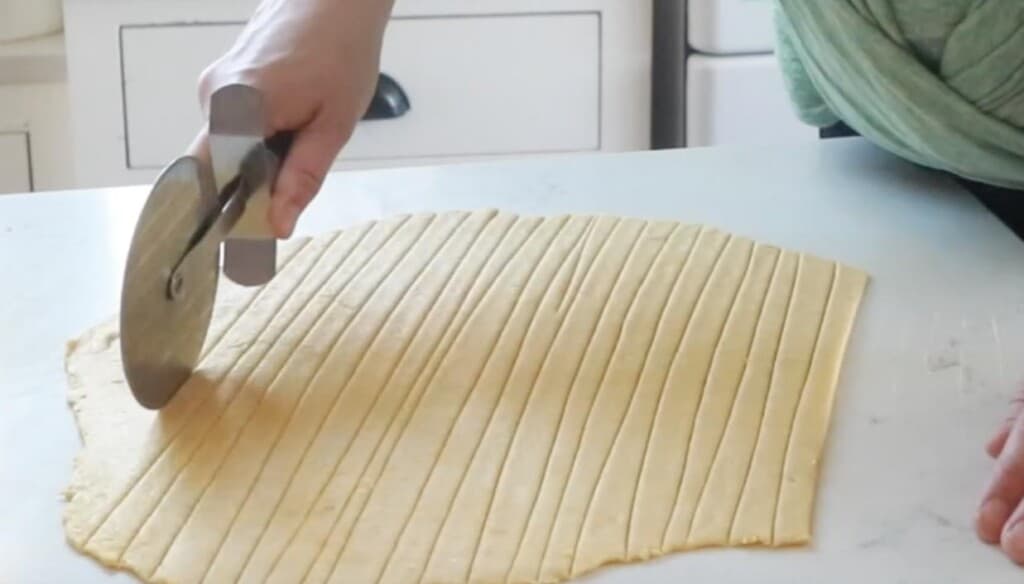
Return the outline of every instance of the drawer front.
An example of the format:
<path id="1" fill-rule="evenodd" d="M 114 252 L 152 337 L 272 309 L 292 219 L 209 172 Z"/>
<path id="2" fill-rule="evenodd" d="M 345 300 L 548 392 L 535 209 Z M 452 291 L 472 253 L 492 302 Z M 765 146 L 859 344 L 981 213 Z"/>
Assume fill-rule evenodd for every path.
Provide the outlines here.
<path id="1" fill-rule="evenodd" d="M 775 34 L 773 16 L 773 0 L 689 0 L 688 11 L 688 42 L 695 50 L 706 53 L 725 54 L 760 52 L 771 52 L 775 45 Z"/>
<path id="2" fill-rule="evenodd" d="M 32 191 L 31 169 L 29 151 L 28 134 L 23 132 L 0 132 L 0 194 L 24 193 Z"/>
<path id="3" fill-rule="evenodd" d="M 394 18 L 388 27 L 381 62 L 381 70 L 396 81 L 408 98 L 410 109 L 398 118 L 361 121 L 341 158 L 346 161 L 367 161 L 503 154 L 595 150 L 600 148 L 600 19 L 597 13 L 582 12 L 557 14 Z M 203 68 L 230 46 L 242 25 L 188 25 L 128 26 L 121 30 L 123 82 L 128 166 L 137 169 L 159 169 L 181 153 L 204 122 L 196 99 L 196 81 Z"/>
<path id="4" fill-rule="evenodd" d="M 692 147 L 743 144 L 773 144 L 817 139 L 817 131 L 799 120 L 791 104 L 775 56 L 769 55 L 724 57 L 723 56 L 690 56 L 687 61 L 687 145 Z"/>

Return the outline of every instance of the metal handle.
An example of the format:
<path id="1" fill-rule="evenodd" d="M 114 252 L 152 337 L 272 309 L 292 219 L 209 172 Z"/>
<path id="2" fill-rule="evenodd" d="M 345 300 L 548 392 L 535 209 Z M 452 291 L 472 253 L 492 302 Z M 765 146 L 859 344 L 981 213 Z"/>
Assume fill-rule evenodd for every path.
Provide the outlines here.
<path id="1" fill-rule="evenodd" d="M 408 96 L 399 83 L 388 74 L 380 73 L 375 93 L 367 112 L 363 115 L 363 120 L 374 120 L 393 119 L 403 116 L 411 107 Z"/>
<path id="2" fill-rule="evenodd" d="M 239 285 L 258 285 L 266 283 L 276 273 L 276 240 L 267 236 L 266 238 L 227 238 L 224 242 L 224 273 Z M 242 162 L 241 176 L 247 178 L 257 184 L 268 198 L 276 177 L 293 144 L 295 136 L 295 131 L 283 131 L 263 140 L 262 148 L 258 148 Z"/>

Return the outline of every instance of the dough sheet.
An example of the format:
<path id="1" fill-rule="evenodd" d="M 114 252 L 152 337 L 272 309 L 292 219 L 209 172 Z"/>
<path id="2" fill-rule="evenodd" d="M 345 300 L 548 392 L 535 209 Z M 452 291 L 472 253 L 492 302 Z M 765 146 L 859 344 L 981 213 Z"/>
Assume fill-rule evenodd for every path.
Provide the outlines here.
<path id="1" fill-rule="evenodd" d="M 865 273 L 832 261 L 772 247 L 701 225 L 603 216 L 530 217 L 486 210 L 399 216 L 292 243 L 282 251 L 280 274 L 264 288 L 240 288 L 222 279 L 214 320 L 199 369 L 164 410 L 155 413 L 136 405 L 122 375 L 116 319 L 99 325 L 68 346 L 70 400 L 83 440 L 67 495 L 64 528 L 72 546 L 102 563 L 130 571 L 146 582 L 526 583 L 564 581 L 600 567 L 709 546 L 787 546 L 809 542 L 820 464 L 844 351 L 868 280 Z"/>

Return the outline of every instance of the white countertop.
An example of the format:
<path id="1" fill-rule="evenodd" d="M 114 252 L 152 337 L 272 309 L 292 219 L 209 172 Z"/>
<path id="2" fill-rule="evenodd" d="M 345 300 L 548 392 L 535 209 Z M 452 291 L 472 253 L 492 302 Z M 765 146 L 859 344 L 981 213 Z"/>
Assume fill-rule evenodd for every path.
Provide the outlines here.
<path id="1" fill-rule="evenodd" d="M 700 551 L 638 565 L 607 569 L 584 581 L 602 584 L 692 582 L 739 583 L 1020 583 L 1024 572 L 975 537 L 972 525 L 975 506 L 991 468 L 982 446 L 1005 412 L 1013 383 L 1024 375 L 1024 245 L 952 181 L 893 159 L 855 138 L 791 147 L 677 151 L 542 159 L 522 162 L 335 174 L 304 218 L 299 231 L 310 234 L 401 211 L 494 207 L 526 213 L 598 212 L 709 223 L 738 234 L 840 260 L 868 271 L 873 276 L 841 378 L 819 495 L 813 545 L 802 549 Z M 129 582 L 127 575 L 112 576 L 63 543 L 60 497 L 79 441 L 66 401 L 63 367 L 64 341 L 117 311 L 121 269 L 135 218 L 147 190 L 138 188 L 0 197 L 0 525 L 0 581 L 23 584 Z"/>

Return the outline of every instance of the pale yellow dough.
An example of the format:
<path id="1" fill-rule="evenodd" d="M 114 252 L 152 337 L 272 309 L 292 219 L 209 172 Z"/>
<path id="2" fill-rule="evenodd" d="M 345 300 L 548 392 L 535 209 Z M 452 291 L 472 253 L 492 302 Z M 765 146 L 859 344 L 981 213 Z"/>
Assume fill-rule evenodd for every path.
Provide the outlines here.
<path id="1" fill-rule="evenodd" d="M 564 216 L 541 218 L 481 211 L 397 217 L 298 242 L 283 253 L 281 274 L 263 289 L 242 289 L 224 282 L 201 368 L 159 415 L 135 404 L 122 377 L 115 320 L 98 326 L 70 345 L 67 363 L 73 408 L 84 442 L 68 492 L 64 529 L 74 547 L 104 563 L 129 570 L 148 582 L 313 582 L 364 583 L 557 582 L 608 565 L 701 546 L 799 544 L 809 540 L 819 466 L 843 354 L 868 279 L 865 273 L 822 259 L 790 252 L 696 225 L 607 217 Z"/>

